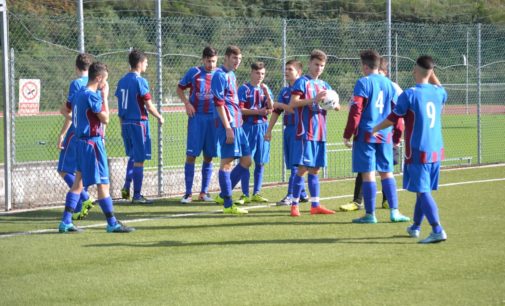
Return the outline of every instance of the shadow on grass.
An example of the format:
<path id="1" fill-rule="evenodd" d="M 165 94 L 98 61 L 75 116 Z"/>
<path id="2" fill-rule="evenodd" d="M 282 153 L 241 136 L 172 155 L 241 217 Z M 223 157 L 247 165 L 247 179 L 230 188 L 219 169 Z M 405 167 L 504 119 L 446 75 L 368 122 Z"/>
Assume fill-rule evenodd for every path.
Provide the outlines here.
<path id="1" fill-rule="evenodd" d="M 384 237 L 372 237 L 350 238 L 330 238 L 308 239 L 291 239 L 269 240 L 236 240 L 228 241 L 206 242 L 194 242 L 172 241 L 171 240 L 148 243 L 117 243 L 95 244 L 84 245 L 84 247 L 98 247 L 102 248 L 121 247 L 128 247 L 149 248 L 153 247 L 157 248 L 162 247 L 183 247 L 206 246 L 218 246 L 251 245 L 274 244 L 272 245 L 293 244 L 333 244 L 337 243 L 348 244 L 363 244 L 367 245 L 376 244 L 412 244 L 412 242 L 397 241 L 397 239 L 402 238 L 412 240 L 407 236 L 396 236 Z"/>

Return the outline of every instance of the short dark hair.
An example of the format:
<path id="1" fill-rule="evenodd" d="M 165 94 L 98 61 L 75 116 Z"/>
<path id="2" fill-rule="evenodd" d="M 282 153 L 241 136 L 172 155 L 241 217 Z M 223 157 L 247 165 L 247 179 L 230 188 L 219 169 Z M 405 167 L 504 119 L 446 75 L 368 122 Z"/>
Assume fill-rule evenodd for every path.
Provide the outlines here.
<path id="1" fill-rule="evenodd" d="M 389 64 L 387 59 L 385 57 L 381 57 L 380 59 L 379 70 L 387 73 L 388 69 L 388 64 Z"/>
<path id="2" fill-rule="evenodd" d="M 129 53 L 128 60 L 129 64 L 131 68 L 136 68 L 138 64 L 146 59 L 147 57 L 145 53 L 135 49 L 134 49 Z"/>
<path id="3" fill-rule="evenodd" d="M 77 55 L 75 63 L 76 67 L 81 71 L 87 71 L 94 60 L 92 55 L 86 53 L 82 53 Z"/>
<path id="4" fill-rule="evenodd" d="M 323 62 L 326 62 L 327 60 L 327 56 L 325 52 L 321 50 L 317 49 L 315 49 L 311 52 L 310 57 L 310 61 L 314 60 L 312 59 L 317 59 Z"/>
<path id="5" fill-rule="evenodd" d="M 241 53 L 241 51 L 239 47 L 234 45 L 231 45 L 227 47 L 225 52 L 225 56 L 229 56 L 233 54 L 234 55 L 240 55 Z"/>
<path id="6" fill-rule="evenodd" d="M 251 71 L 252 70 L 258 71 L 257 70 L 265 69 L 265 64 L 262 62 L 259 61 L 257 62 L 252 63 L 250 67 L 251 67 Z"/>
<path id="7" fill-rule="evenodd" d="M 107 65 L 101 62 L 97 62 L 99 61 L 92 63 L 89 68 L 89 72 L 88 77 L 89 75 L 89 80 L 94 80 L 99 76 L 103 76 L 108 70 Z"/>
<path id="8" fill-rule="evenodd" d="M 381 57 L 377 51 L 370 49 L 359 52 L 362 64 L 367 66 L 372 69 L 378 69 L 380 64 L 380 61 Z"/>
<path id="9" fill-rule="evenodd" d="M 293 59 L 291 60 L 290 60 L 286 62 L 286 66 L 289 65 L 293 66 L 297 69 L 299 70 L 303 70 L 303 66 L 301 62 L 299 60 Z"/>
<path id="10" fill-rule="evenodd" d="M 214 48 L 210 46 L 206 46 L 203 50 L 202 54 L 202 58 L 210 58 L 216 56 L 217 56 L 217 52 Z"/>
<path id="11" fill-rule="evenodd" d="M 417 58 L 419 59 L 416 60 L 416 64 L 422 68 L 429 70 L 433 69 L 435 66 L 435 64 L 432 57 L 427 55 L 423 55 Z"/>

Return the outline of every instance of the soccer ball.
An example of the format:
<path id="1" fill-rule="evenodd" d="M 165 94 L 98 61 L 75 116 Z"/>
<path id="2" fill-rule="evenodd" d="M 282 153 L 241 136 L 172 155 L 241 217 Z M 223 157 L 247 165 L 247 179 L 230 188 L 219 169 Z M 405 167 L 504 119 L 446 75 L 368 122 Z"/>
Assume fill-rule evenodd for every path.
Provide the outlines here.
<path id="1" fill-rule="evenodd" d="M 336 91 L 332 90 L 328 90 L 326 96 L 320 103 L 321 107 L 326 110 L 332 110 L 340 106 L 339 101 L 339 97 Z"/>

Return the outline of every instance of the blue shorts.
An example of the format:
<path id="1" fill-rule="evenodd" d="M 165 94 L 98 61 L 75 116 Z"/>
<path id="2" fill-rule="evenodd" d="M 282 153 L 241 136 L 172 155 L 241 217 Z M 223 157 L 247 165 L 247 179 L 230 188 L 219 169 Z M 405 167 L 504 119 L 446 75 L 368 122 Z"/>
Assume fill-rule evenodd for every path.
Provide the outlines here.
<path id="1" fill-rule="evenodd" d="M 99 136 L 86 139 L 82 139 L 76 140 L 77 146 L 77 171 L 81 172 L 83 184 L 86 187 L 97 184 L 109 184 L 109 172 L 107 160 L 107 156 L 104 144 L 102 138 Z"/>
<path id="2" fill-rule="evenodd" d="M 221 159 L 228 158 L 238 158 L 251 155 L 250 149 L 249 147 L 248 140 L 244 132 L 242 127 L 236 128 L 232 128 L 235 136 L 234 139 L 234 143 L 230 144 L 226 144 L 226 131 L 221 125 L 217 130 L 217 135 L 220 147 L 220 153 Z"/>
<path id="3" fill-rule="evenodd" d="M 188 117 L 187 142 L 187 146 L 186 155 L 196 157 L 200 155 L 203 149 L 203 155 L 207 157 L 218 157 L 218 146 L 219 146 L 216 135 L 215 120 L 213 114 L 201 114 L 197 113 L 192 117 Z"/>
<path id="4" fill-rule="evenodd" d="M 409 191 L 423 193 L 438 189 L 438 185 L 440 166 L 440 161 L 435 163 L 417 164 L 405 164 L 404 168 L 403 181 L 403 188 Z"/>
<path id="5" fill-rule="evenodd" d="M 122 134 L 126 155 L 134 160 L 134 162 L 143 162 L 151 159 L 151 143 L 149 123 L 147 120 L 139 121 L 123 120 L 122 125 Z"/>
<path id="6" fill-rule="evenodd" d="M 285 126 L 283 134 L 283 144 L 284 158 L 286 166 L 286 168 L 290 169 L 295 165 L 292 165 L 291 158 L 293 148 L 295 140 L 295 135 L 296 127 L 293 125 L 287 125 L 289 126 Z"/>
<path id="7" fill-rule="evenodd" d="M 352 168 L 353 172 L 362 173 L 374 171 L 385 172 L 391 172 L 394 170 L 393 159 L 393 145 L 385 143 L 368 143 L 354 140 L 352 150 Z"/>
<path id="8" fill-rule="evenodd" d="M 73 174 L 75 174 L 77 167 L 77 154 L 76 143 L 77 141 L 73 132 L 71 132 L 66 134 L 63 144 L 63 148 L 60 152 L 57 170 L 59 172 L 63 172 Z"/>
<path id="9" fill-rule="evenodd" d="M 253 124 L 244 124 L 243 127 L 244 132 L 248 140 L 250 151 L 255 164 L 265 164 L 269 162 L 270 150 L 270 141 L 265 141 L 264 136 L 266 132 L 268 127 L 268 122 Z"/>
<path id="10" fill-rule="evenodd" d="M 293 144 L 292 154 L 291 158 L 291 162 L 293 166 L 303 166 L 311 168 L 317 168 L 326 167 L 327 163 L 326 142 L 318 141 L 310 141 L 302 139 L 298 140 L 296 139 Z"/>

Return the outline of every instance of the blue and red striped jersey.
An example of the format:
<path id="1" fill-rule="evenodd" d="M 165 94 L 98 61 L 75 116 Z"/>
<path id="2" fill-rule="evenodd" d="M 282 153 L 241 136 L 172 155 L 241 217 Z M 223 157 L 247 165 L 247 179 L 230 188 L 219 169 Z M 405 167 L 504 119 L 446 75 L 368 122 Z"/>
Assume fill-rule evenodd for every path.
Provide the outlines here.
<path id="1" fill-rule="evenodd" d="M 236 77 L 234 71 L 228 71 L 223 65 L 217 69 L 212 78 L 211 85 L 211 91 L 213 95 L 215 106 L 224 106 L 226 116 L 229 121 L 232 128 L 242 127 L 242 114 L 240 109 L 237 91 Z M 214 116 L 217 118 L 218 127 L 223 125 L 216 111 Z"/>
<path id="2" fill-rule="evenodd" d="M 396 89 L 391 81 L 385 76 L 378 74 L 371 74 L 361 78 L 356 83 L 353 94 L 353 100 L 351 105 L 347 123 L 344 134 L 344 138 L 349 139 L 354 134 L 357 141 L 372 143 L 392 143 L 392 127 L 379 131 L 377 137 L 372 134 L 373 128 L 385 119 L 391 112 L 397 99 Z"/>
<path id="3" fill-rule="evenodd" d="M 214 114 L 214 107 L 213 96 L 211 92 L 211 83 L 215 70 L 208 72 L 203 65 L 200 67 L 193 67 L 189 69 L 180 81 L 178 87 L 184 90 L 190 88 L 189 101 L 195 109 L 197 113 L 210 114 Z"/>
<path id="4" fill-rule="evenodd" d="M 139 121 L 148 119 L 148 114 L 145 102 L 151 99 L 151 95 L 149 91 L 149 85 L 146 79 L 134 72 L 129 72 L 118 81 L 115 95 L 118 101 L 118 114 L 121 119 L 126 120 L 135 120 Z"/>
<path id="5" fill-rule="evenodd" d="M 89 90 L 86 86 L 77 93 L 73 97 L 71 102 L 72 110 L 72 124 L 75 130 L 75 135 L 79 138 L 85 138 L 99 136 L 103 136 L 103 126 L 96 114 L 101 112 L 104 108 L 101 92 Z"/>
<path id="6" fill-rule="evenodd" d="M 294 109 L 295 113 L 296 137 L 298 140 L 305 136 L 304 140 L 315 141 L 326 141 L 326 117 L 327 111 L 320 107 L 319 103 L 313 103 L 309 105 Z M 308 75 L 304 75 L 297 80 L 292 87 L 291 92 L 292 95 L 298 95 L 302 99 L 314 99 L 319 92 L 325 90 L 331 90 L 331 86 L 325 81 L 318 79 L 314 79 Z"/>
<path id="7" fill-rule="evenodd" d="M 396 122 L 399 118 L 403 117 L 405 122 L 405 159 L 406 163 L 431 163 L 440 161 L 444 159 L 444 146 L 442 134 L 441 113 L 447 99 L 447 93 L 443 87 L 430 84 L 417 84 L 417 85 L 404 91 L 400 96 L 394 111 L 387 117 L 391 121 Z"/>
<path id="8" fill-rule="evenodd" d="M 289 86 L 285 86 L 287 87 L 282 88 L 278 96 L 277 101 L 277 102 L 289 105 L 291 97 L 291 87 Z M 294 113 L 284 113 L 283 120 L 283 124 L 286 126 L 291 125 L 289 126 L 295 125 L 295 117 Z M 280 115 L 283 111 L 282 109 L 276 109 L 273 111 L 277 113 Z"/>
<path id="9" fill-rule="evenodd" d="M 241 109 L 258 110 L 264 108 L 268 108 L 267 98 L 265 94 L 263 89 L 259 86 L 254 86 L 249 83 L 246 83 L 239 87 L 238 93 L 239 101 Z M 243 115 L 243 122 L 245 123 L 256 124 L 260 123 L 267 122 L 267 116 L 251 115 Z M 272 98 L 272 93 L 268 87 L 267 88 L 269 96 Z"/>

